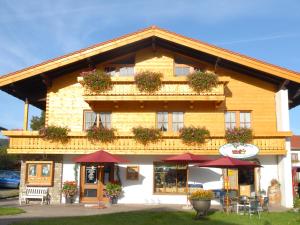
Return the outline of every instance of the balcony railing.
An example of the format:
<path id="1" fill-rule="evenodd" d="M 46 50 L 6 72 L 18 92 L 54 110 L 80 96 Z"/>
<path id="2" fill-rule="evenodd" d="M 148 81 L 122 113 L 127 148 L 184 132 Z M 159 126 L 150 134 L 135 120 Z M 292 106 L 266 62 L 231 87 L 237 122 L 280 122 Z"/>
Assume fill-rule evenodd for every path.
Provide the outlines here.
<path id="1" fill-rule="evenodd" d="M 198 93 L 192 90 L 184 79 L 174 79 L 172 80 L 167 80 L 163 81 L 161 88 L 157 91 L 153 93 L 141 92 L 134 83 L 133 80 L 117 81 L 113 80 L 114 84 L 112 90 L 107 91 L 99 93 L 94 92 L 85 87 L 84 92 L 84 99 L 87 101 L 122 101 L 126 100 L 149 101 L 161 101 L 159 100 L 168 101 L 222 101 L 225 99 L 224 92 L 224 86 L 226 82 L 222 81 L 214 88 L 210 91 L 205 91 Z"/>
<path id="2" fill-rule="evenodd" d="M 85 133 L 79 133 L 71 132 L 69 136 L 69 141 L 63 144 L 59 142 L 53 142 L 45 140 L 39 136 L 37 132 L 27 131 L 3 131 L 4 135 L 10 136 L 10 142 L 8 152 L 10 153 L 37 154 L 41 154 L 45 153 L 50 154 L 84 154 L 93 152 L 99 149 L 104 149 L 112 153 L 119 154 L 177 154 L 187 152 L 191 152 L 196 154 L 215 155 L 219 155 L 219 148 L 226 143 L 224 137 L 213 137 L 207 140 L 204 144 L 194 145 L 185 145 L 177 135 L 167 136 L 163 136 L 163 138 L 156 143 L 151 143 L 145 146 L 136 142 L 131 134 L 125 135 L 117 135 L 116 140 L 112 143 L 106 144 L 98 142 L 93 143 L 88 140 Z M 285 146 L 285 138 L 281 136 L 274 136 L 270 137 L 255 137 L 252 143 L 258 146 L 260 150 L 259 154 L 264 155 L 281 155 L 286 153 Z"/>

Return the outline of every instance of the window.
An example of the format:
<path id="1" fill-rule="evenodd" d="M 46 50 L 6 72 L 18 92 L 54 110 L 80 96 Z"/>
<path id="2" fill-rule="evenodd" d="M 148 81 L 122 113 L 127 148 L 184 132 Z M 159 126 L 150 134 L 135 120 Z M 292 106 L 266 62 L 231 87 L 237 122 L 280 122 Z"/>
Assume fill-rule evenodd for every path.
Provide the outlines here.
<path id="1" fill-rule="evenodd" d="M 225 115 L 225 121 L 226 129 L 231 129 L 235 127 L 236 127 L 236 116 L 235 114 L 237 113 L 233 112 L 226 112 Z"/>
<path id="2" fill-rule="evenodd" d="M 291 157 L 292 162 L 298 162 L 299 161 L 298 158 L 298 153 L 293 153 L 292 152 Z"/>
<path id="3" fill-rule="evenodd" d="M 43 186 L 52 186 L 53 182 L 53 162 L 51 161 L 27 161 L 26 164 L 26 177 L 25 181 L 26 185 Z"/>
<path id="4" fill-rule="evenodd" d="M 97 124 L 97 114 L 95 112 L 87 111 L 85 112 L 84 113 L 84 130 L 88 130 L 89 129 L 93 126 L 96 126 Z"/>
<path id="5" fill-rule="evenodd" d="M 175 131 L 179 131 L 182 127 L 183 129 L 184 124 L 183 117 L 183 112 L 173 112 L 172 115 L 172 130 Z"/>
<path id="6" fill-rule="evenodd" d="M 184 125 L 184 113 L 182 112 L 158 112 L 157 115 L 157 128 L 161 130 L 162 131 L 168 131 L 173 130 L 171 131 L 178 132 Z"/>
<path id="7" fill-rule="evenodd" d="M 175 75 L 178 76 L 185 76 L 191 73 L 191 67 L 183 65 L 177 65 L 179 64 L 175 65 Z"/>
<path id="8" fill-rule="evenodd" d="M 122 66 L 124 67 L 120 67 L 119 71 L 119 75 L 122 76 L 130 76 L 134 75 L 134 67 L 132 66 Z"/>
<path id="9" fill-rule="evenodd" d="M 249 112 L 244 112 L 236 111 L 234 112 L 225 112 L 225 128 L 227 129 L 231 129 L 236 127 L 245 128 L 251 128 L 251 113 Z"/>
<path id="10" fill-rule="evenodd" d="M 157 193 L 186 193 L 187 191 L 187 165 L 178 164 L 154 163 L 154 192 Z"/>
<path id="11" fill-rule="evenodd" d="M 250 128 L 251 124 L 250 121 L 250 112 L 240 112 L 240 127 L 243 128 Z"/>
<path id="12" fill-rule="evenodd" d="M 88 130 L 89 129 L 93 126 L 99 126 L 107 128 L 111 128 L 111 113 L 109 112 L 102 112 L 98 113 L 90 111 L 85 111 L 84 114 L 84 130 Z"/>
<path id="13" fill-rule="evenodd" d="M 101 114 L 100 112 L 100 123 L 99 123 L 101 127 L 106 128 L 111 128 L 111 113 L 106 113 L 102 112 Z"/>
<path id="14" fill-rule="evenodd" d="M 157 115 L 157 128 L 161 130 L 162 131 L 168 131 L 168 112 L 158 112 Z"/>

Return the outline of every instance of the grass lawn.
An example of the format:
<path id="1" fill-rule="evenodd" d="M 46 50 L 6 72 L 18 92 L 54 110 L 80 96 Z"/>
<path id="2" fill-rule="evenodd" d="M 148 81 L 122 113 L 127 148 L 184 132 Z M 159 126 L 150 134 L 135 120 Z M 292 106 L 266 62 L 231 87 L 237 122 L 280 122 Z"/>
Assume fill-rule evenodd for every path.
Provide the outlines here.
<path id="1" fill-rule="evenodd" d="M 208 225 L 244 225 L 248 224 L 259 225 L 300 225 L 300 213 L 288 212 L 263 214 L 259 220 L 257 216 L 251 216 L 253 217 L 233 214 L 227 215 L 221 212 L 212 213 L 208 216 L 200 220 L 194 220 L 193 218 L 195 214 L 190 212 L 171 212 L 159 211 L 161 212 L 153 211 L 135 211 L 137 212 L 132 212 L 109 214 L 104 215 L 66 218 L 60 218 L 36 220 L 35 221 L 14 223 L 14 225 L 62 225 L 86 225 L 127 225 L 199 225 L 203 224 Z"/>
<path id="2" fill-rule="evenodd" d="M 26 212 L 25 211 L 21 209 L 12 207 L 0 207 L 0 216 L 7 215 L 13 215 L 18 214 Z"/>

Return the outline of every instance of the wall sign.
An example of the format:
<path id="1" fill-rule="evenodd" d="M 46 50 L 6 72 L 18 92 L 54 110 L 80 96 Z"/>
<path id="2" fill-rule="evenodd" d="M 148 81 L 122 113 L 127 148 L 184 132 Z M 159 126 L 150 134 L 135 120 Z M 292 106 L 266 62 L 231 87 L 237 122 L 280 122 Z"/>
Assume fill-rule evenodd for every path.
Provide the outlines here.
<path id="1" fill-rule="evenodd" d="M 127 180 L 138 180 L 139 176 L 139 167 L 137 166 L 127 166 L 126 177 Z"/>
<path id="2" fill-rule="evenodd" d="M 232 144 L 231 142 L 220 147 L 219 152 L 224 156 L 228 156 L 232 158 L 242 159 L 245 158 L 249 158 L 254 156 L 258 154 L 259 150 L 260 149 L 256 146 L 251 144 L 240 144 L 236 143 Z"/>

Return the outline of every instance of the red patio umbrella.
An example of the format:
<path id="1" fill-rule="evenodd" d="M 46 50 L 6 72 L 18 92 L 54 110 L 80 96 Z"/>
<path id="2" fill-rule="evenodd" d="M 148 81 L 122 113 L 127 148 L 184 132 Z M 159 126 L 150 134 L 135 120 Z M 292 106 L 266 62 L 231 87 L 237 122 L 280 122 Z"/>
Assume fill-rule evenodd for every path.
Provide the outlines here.
<path id="1" fill-rule="evenodd" d="M 231 168 L 236 168 L 247 167 L 251 168 L 258 167 L 262 167 L 254 162 L 245 161 L 236 159 L 226 156 L 215 160 L 213 160 L 199 164 L 197 165 L 200 167 L 205 167 L 222 168 L 226 168 L 226 175 L 228 179 L 228 169 Z M 226 187 L 226 211 L 228 212 L 229 201 L 228 192 L 229 188 L 227 184 Z"/>
<path id="2" fill-rule="evenodd" d="M 88 154 L 77 157 L 72 160 L 78 163 L 81 162 L 85 162 L 102 163 L 124 163 L 128 162 L 128 161 L 118 156 L 114 155 L 111 154 L 103 150 L 100 150 L 93 153 Z"/>
<path id="3" fill-rule="evenodd" d="M 163 161 L 168 162 L 186 163 L 198 163 L 205 162 L 210 160 L 209 158 L 205 156 L 201 156 L 195 155 L 191 153 L 185 153 L 183 154 L 177 155 L 169 157 L 163 160 Z"/>
<path id="4" fill-rule="evenodd" d="M 195 155 L 191 153 L 185 153 L 183 154 L 177 155 L 169 157 L 163 160 L 165 162 L 180 163 L 187 164 L 187 182 L 188 180 L 188 176 L 189 170 L 188 165 L 191 163 L 198 163 L 205 162 L 210 160 L 212 160 L 205 156 L 201 156 Z M 188 206 L 188 194 L 187 195 L 187 208 Z M 189 186 L 188 188 L 188 192 L 189 192 Z"/>

